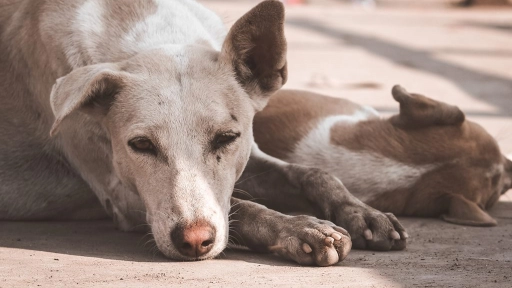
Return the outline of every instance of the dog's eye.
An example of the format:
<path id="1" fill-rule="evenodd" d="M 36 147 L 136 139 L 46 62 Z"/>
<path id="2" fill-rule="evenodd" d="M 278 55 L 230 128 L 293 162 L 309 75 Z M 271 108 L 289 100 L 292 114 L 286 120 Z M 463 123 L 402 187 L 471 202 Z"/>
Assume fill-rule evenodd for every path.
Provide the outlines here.
<path id="1" fill-rule="evenodd" d="M 501 174 L 496 174 L 498 175 L 493 176 L 491 180 L 491 183 L 492 187 L 496 187 L 498 184 L 500 180 L 501 176 Z"/>
<path id="2" fill-rule="evenodd" d="M 156 149 L 154 145 L 149 139 L 141 137 L 139 137 L 133 139 L 129 141 L 129 145 L 134 151 L 139 152 L 147 153 L 156 154 Z"/>
<path id="3" fill-rule="evenodd" d="M 216 135 L 214 139 L 212 144 L 213 144 L 214 149 L 218 149 L 224 147 L 225 147 L 234 142 L 240 135 L 240 133 L 230 132 L 223 132 L 225 133 L 220 133 Z"/>

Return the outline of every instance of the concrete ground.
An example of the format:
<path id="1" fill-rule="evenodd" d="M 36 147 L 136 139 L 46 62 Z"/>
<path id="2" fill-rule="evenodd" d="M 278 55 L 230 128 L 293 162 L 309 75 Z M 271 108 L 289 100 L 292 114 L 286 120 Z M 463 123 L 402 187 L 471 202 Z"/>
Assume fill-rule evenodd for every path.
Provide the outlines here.
<path id="1" fill-rule="evenodd" d="M 184 263 L 169 261 L 155 252 L 149 238 L 142 235 L 117 232 L 109 221 L 72 223 L 22 222 L 0 222 L 0 287 L 40 287 L 102 286 L 145 287 L 175 286 L 232 287 L 260 286 L 329 287 L 512 287 L 512 190 L 490 211 L 500 224 L 492 229 L 457 226 L 434 219 L 401 218 L 411 237 L 406 251 L 396 252 L 352 251 L 345 261 L 332 268 L 302 267 L 274 256 L 242 250 L 227 250 L 219 259 Z M 505 8 L 484 8 L 461 10 L 448 7 L 443 0 L 407 1 L 381 0 L 379 8 L 371 10 L 344 4 L 339 1 L 317 0 L 308 5 L 294 5 L 287 8 L 286 32 L 289 45 L 289 81 L 285 87 L 312 90 L 374 106 L 385 113 L 395 113 L 398 107 L 389 94 L 392 85 L 399 83 L 409 90 L 461 106 L 469 118 L 480 123 L 497 138 L 504 152 L 512 154 L 512 10 Z M 220 14 L 229 26 L 256 1 L 201 1 Z"/>

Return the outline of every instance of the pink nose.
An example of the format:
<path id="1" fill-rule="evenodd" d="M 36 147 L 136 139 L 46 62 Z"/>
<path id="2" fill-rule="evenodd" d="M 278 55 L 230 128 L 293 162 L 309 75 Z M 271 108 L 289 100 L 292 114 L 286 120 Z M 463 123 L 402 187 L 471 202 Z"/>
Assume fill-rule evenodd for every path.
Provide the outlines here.
<path id="1" fill-rule="evenodd" d="M 171 233 L 171 239 L 176 248 L 182 255 L 190 257 L 197 258 L 206 254 L 212 249 L 215 239 L 215 230 L 211 224 L 204 220 L 199 220 L 189 224 L 185 224 L 181 223 L 177 225 Z"/>

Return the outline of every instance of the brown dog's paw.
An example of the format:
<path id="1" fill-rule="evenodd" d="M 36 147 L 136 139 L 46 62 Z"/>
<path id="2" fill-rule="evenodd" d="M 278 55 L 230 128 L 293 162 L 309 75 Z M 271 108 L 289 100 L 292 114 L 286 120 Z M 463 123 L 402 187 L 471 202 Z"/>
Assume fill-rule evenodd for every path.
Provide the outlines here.
<path id="1" fill-rule="evenodd" d="M 282 222 L 278 226 L 280 229 L 277 244 L 269 248 L 269 250 L 280 255 L 285 258 L 293 260 L 302 265 L 309 265 L 328 266 L 333 265 L 343 260 L 347 255 L 350 250 L 352 245 L 350 237 L 346 230 L 328 221 L 322 220 L 309 216 L 289 216 L 284 218 Z"/>
<path id="2" fill-rule="evenodd" d="M 397 250 L 402 250 L 406 248 L 408 234 L 399 222 L 397 218 L 391 213 L 383 213 L 368 206 L 364 205 L 345 208 L 341 214 L 336 216 L 336 224 L 345 227 L 351 236 L 353 247 L 357 249 L 367 249 L 380 251 Z"/>

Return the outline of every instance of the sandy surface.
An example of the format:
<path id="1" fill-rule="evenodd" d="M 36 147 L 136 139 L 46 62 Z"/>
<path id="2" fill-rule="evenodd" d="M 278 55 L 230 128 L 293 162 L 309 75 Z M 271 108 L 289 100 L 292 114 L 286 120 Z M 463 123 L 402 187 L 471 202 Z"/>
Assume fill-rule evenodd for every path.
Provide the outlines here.
<path id="1" fill-rule="evenodd" d="M 228 250 L 218 259 L 200 262 L 170 262 L 155 252 L 149 237 L 115 231 L 111 222 L 46 223 L 0 222 L 0 287 L 39 287 L 101 286 L 152 287 L 179 285 L 228 287 L 232 286 L 357 287 L 512 287 L 512 191 L 508 192 L 490 213 L 500 221 L 497 228 L 478 228 L 457 226 L 434 219 L 401 218 L 411 237 L 407 250 L 399 252 L 352 251 L 344 262 L 329 268 L 300 267 L 271 255 L 239 250 Z M 285 87 L 306 89 L 352 99 L 358 102 L 371 105 L 386 113 L 397 112 L 397 106 L 392 100 L 389 90 L 397 82 L 410 90 L 458 105 L 466 112 L 469 118 L 480 123 L 498 139 L 504 152 L 512 154 L 512 10 L 499 8 L 460 10 L 444 8 L 442 0 L 424 1 L 423 5 L 413 5 L 404 1 L 381 1 L 384 5 L 379 10 L 366 10 L 339 4 L 335 1 L 320 0 L 309 6 L 290 6 L 287 10 L 286 31 L 289 43 L 289 81 Z M 202 1 L 222 16 L 226 23 L 231 24 L 253 5 L 255 1 Z"/>
<path id="2" fill-rule="evenodd" d="M 411 237 L 407 250 L 398 252 L 377 252 L 353 250 L 343 263 L 328 268 L 302 267 L 270 254 L 260 254 L 248 251 L 229 249 L 217 259 L 198 262 L 171 262 L 152 249 L 153 243 L 145 243 L 151 238 L 138 234 L 124 233 L 115 230 L 109 221 L 53 223 L 43 222 L 0 223 L 0 287 L 56 287 L 89 286 L 158 287 L 164 286 L 213 287 L 283 286 L 304 287 L 318 286 L 327 287 L 484 287 L 510 287 L 512 279 L 512 192 L 492 210 L 492 215 L 498 219 L 500 226 L 493 228 L 480 228 L 452 225 L 436 219 L 423 219 L 401 218 Z"/>

